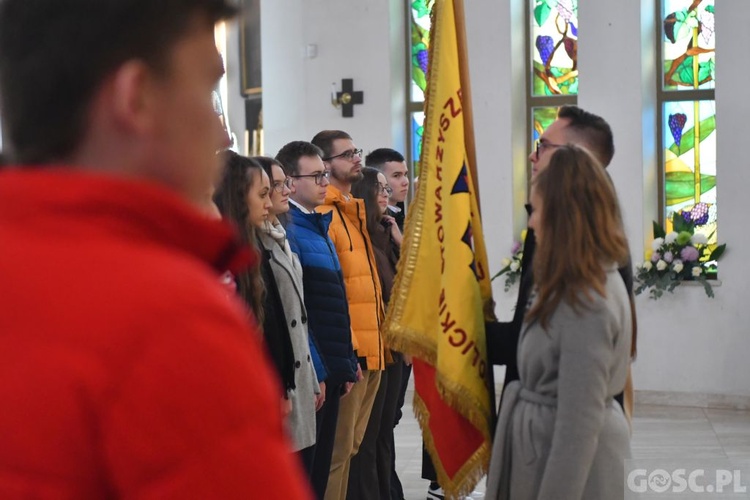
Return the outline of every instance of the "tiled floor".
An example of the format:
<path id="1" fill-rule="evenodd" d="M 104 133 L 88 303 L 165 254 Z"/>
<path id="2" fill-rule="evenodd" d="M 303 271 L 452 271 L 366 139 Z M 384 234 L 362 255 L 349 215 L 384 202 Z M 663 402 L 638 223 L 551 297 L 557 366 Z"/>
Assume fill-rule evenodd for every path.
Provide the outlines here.
<path id="1" fill-rule="evenodd" d="M 750 498 L 750 411 L 710 409 L 667 406 L 638 406 L 633 424 L 632 450 L 634 459 L 665 459 L 664 467 L 672 464 L 671 459 L 685 460 L 688 467 L 693 463 L 709 467 L 723 459 L 741 472 L 742 484 L 747 487 L 748 495 L 713 495 L 709 498 Z M 407 394 L 408 407 L 404 407 L 404 416 L 396 429 L 396 457 L 398 474 L 403 484 L 406 500 L 425 500 L 428 483 L 421 478 L 421 432 L 411 409 L 412 391 Z M 484 491 L 484 484 L 479 484 L 478 490 Z M 654 461 L 657 465 L 662 461 Z"/>

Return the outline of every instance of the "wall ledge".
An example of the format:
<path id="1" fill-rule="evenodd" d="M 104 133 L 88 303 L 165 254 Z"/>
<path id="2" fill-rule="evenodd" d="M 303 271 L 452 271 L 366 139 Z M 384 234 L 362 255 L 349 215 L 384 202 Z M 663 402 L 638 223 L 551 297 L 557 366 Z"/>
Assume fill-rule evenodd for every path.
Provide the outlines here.
<path id="1" fill-rule="evenodd" d="M 685 392 L 661 391 L 635 390 L 635 413 L 637 414 L 637 405 L 650 405 L 673 406 L 706 408 L 717 409 L 750 410 L 750 396 L 718 394 Z"/>

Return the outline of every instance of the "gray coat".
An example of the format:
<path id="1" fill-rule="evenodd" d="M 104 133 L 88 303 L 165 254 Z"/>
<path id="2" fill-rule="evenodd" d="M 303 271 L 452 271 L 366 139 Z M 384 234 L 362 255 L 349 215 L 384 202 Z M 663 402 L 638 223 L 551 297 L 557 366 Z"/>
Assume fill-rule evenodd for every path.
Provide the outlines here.
<path id="1" fill-rule="evenodd" d="M 289 397 L 292 403 L 292 410 L 287 419 L 287 429 L 295 450 L 303 449 L 315 444 L 316 428 L 315 395 L 321 392 L 311 358 L 308 340 L 307 315 L 304 304 L 302 277 L 302 268 L 296 254 L 292 254 L 291 260 L 277 241 L 273 237 L 261 231 L 258 237 L 262 246 L 271 253 L 270 264 L 282 303 L 283 309 L 295 359 L 295 383 L 296 389 L 289 391 Z"/>
<path id="2" fill-rule="evenodd" d="M 566 303 L 561 303 L 550 318 L 546 332 L 538 322 L 524 323 L 518 348 L 520 380 L 512 382 L 505 391 L 493 445 L 486 499 L 614 500 L 623 498 L 624 460 L 630 456 L 629 428 L 621 407 L 612 397 L 622 391 L 626 380 L 631 341 L 631 318 L 628 297 L 623 281 L 614 267 L 607 272 L 606 299 L 591 289 L 592 301 L 583 298 L 589 305 L 577 313 Z"/>

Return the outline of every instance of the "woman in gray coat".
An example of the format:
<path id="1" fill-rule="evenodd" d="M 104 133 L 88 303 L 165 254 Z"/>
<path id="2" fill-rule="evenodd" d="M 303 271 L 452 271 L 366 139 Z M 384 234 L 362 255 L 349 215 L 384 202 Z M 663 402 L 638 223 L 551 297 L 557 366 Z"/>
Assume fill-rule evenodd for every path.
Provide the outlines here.
<path id="1" fill-rule="evenodd" d="M 314 346 L 309 341 L 306 310 L 304 302 L 301 265 L 296 254 L 291 251 L 284 229 L 277 216 L 288 211 L 288 199 L 290 192 L 284 171 L 279 163 L 268 157 L 254 157 L 268 175 L 270 182 L 270 206 L 267 220 L 263 221 L 257 229 L 258 246 L 261 253 L 266 289 L 264 335 L 290 340 L 293 357 L 289 362 L 290 380 L 285 382 L 288 401 L 291 407 L 286 424 L 295 452 L 316 444 L 316 423 L 315 412 L 323 403 L 324 393 L 318 381 L 325 377 L 322 365 L 317 374 L 313 360 L 320 360 L 316 353 L 310 353 Z M 283 380 L 286 371 L 281 372 Z"/>
<path id="2" fill-rule="evenodd" d="M 493 445 L 487 492 L 487 499 L 609 500 L 623 498 L 624 461 L 630 454 L 629 428 L 621 407 L 612 398 L 624 388 L 630 355 L 631 319 L 628 295 L 616 268 L 627 259 L 628 251 L 616 195 L 606 172 L 589 153 L 581 148 L 569 145 L 558 147 L 546 169 L 533 179 L 530 198 L 532 209 L 529 225 L 536 233 L 537 247 L 533 265 L 535 287 L 518 346 L 519 380 L 512 382 L 505 391 Z"/>

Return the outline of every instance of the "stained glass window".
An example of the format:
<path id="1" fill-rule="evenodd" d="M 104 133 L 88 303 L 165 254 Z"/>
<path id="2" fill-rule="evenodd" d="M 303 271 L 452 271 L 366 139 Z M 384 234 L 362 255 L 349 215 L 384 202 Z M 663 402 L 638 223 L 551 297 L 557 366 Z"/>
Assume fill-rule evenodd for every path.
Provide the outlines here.
<path id="1" fill-rule="evenodd" d="M 419 163 L 422 141 L 424 118 L 424 99 L 426 87 L 429 41 L 431 21 L 431 11 L 434 0 L 411 0 L 409 10 L 410 22 L 408 27 L 410 42 L 408 46 L 410 62 L 408 115 L 410 136 L 409 141 L 409 160 L 412 165 L 411 174 L 416 178 L 419 174 Z"/>
<path id="2" fill-rule="evenodd" d="M 711 244 L 716 244 L 718 227 L 717 200 L 716 125 L 714 91 L 715 32 L 714 27 L 714 0 L 660 0 L 661 36 L 660 58 L 663 71 L 660 76 L 658 95 L 660 101 L 659 114 L 660 162 L 662 170 L 661 213 L 663 225 L 667 231 L 671 231 L 671 220 L 675 212 L 696 225 L 696 231 L 704 234 Z"/>
<path id="3" fill-rule="evenodd" d="M 423 126 L 425 117 L 424 112 L 415 112 L 411 114 L 411 132 L 412 136 L 411 143 L 412 150 L 411 152 L 412 156 L 415 160 L 420 158 L 424 128 Z M 419 177 L 419 167 L 418 160 L 414 162 L 413 177 Z"/>
<path id="4" fill-rule="evenodd" d="M 531 29 L 533 60 L 532 95 L 538 96 L 568 94 L 577 96 L 578 88 L 577 51 L 578 39 L 578 0 L 532 0 L 533 7 Z"/>
<path id="5" fill-rule="evenodd" d="M 715 57 L 714 0 L 665 0 L 663 6 L 663 77 L 665 90 L 705 89 L 714 89 Z"/>
<path id="6" fill-rule="evenodd" d="M 533 123 L 531 138 L 532 145 L 538 140 L 544 131 L 556 118 L 558 107 L 555 106 L 551 107 L 536 107 L 532 109 Z"/>
<path id="7" fill-rule="evenodd" d="M 413 0 L 411 8 L 411 100 L 417 102 L 423 101 L 426 84 L 430 23 L 430 13 L 433 0 Z"/>
<path id="8" fill-rule="evenodd" d="M 711 243 L 716 243 L 716 142 L 715 103 L 711 100 L 706 101 L 673 101 L 664 103 L 663 143 L 665 147 L 664 153 L 665 219 L 667 230 L 671 230 L 671 220 L 673 212 L 681 212 L 684 218 L 697 224 L 697 231 L 704 233 Z"/>
<path id="9" fill-rule="evenodd" d="M 527 0 L 527 25 L 526 37 L 528 41 L 527 83 L 529 91 L 527 95 L 529 144 L 529 154 L 533 150 L 535 142 L 555 119 L 558 108 L 563 105 L 573 105 L 577 104 L 578 82 L 577 55 L 578 45 L 578 0 Z M 526 174 L 531 175 L 530 163 Z"/>

